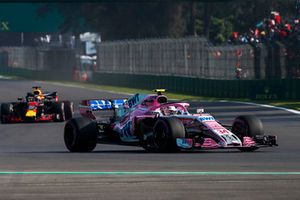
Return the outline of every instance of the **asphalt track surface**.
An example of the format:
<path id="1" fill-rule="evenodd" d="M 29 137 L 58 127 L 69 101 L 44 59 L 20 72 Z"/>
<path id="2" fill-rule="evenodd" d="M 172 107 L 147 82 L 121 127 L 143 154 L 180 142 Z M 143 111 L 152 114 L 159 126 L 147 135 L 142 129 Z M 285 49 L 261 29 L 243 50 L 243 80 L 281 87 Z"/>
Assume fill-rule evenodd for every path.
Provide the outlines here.
<path id="1" fill-rule="evenodd" d="M 63 137 L 63 131 L 64 123 L 6 124 L 0 124 L 0 199 L 300 199 L 300 130 L 300 116 L 286 111 L 238 103 L 222 102 L 190 102 L 192 111 L 198 107 L 202 107 L 221 121 L 230 124 L 237 115 L 246 114 L 255 114 L 262 120 L 267 133 L 276 134 L 278 138 L 279 147 L 262 149 L 248 154 L 237 150 L 223 150 L 171 153 L 146 153 L 143 148 L 111 145 L 98 145 L 95 151 L 91 153 L 69 153 L 64 146 Z M 33 85 L 40 85 L 48 91 L 58 91 L 62 100 L 72 100 L 77 105 L 83 99 L 104 97 L 109 98 L 127 96 L 123 95 L 72 87 L 59 86 L 46 83 L 37 83 L 32 81 L 0 80 L 0 102 L 14 101 L 19 97 L 23 96 L 29 91 Z M 79 111 L 76 105 L 76 111 L 77 116 Z M 176 172 L 185 172 L 185 174 L 180 174 Z M 139 174 L 135 172 L 146 172 Z M 27 175 L 26 172 L 33 172 Z"/>

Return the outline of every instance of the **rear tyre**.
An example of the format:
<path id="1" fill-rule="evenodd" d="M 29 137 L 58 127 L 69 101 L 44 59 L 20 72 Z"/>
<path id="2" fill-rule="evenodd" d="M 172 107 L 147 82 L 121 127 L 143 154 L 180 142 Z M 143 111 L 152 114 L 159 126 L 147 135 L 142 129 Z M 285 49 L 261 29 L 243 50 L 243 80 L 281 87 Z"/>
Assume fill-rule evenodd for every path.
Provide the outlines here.
<path id="1" fill-rule="evenodd" d="M 1 123 L 3 123 L 4 124 L 9 122 L 7 118 L 13 114 L 13 105 L 10 103 L 2 103 L 1 106 Z"/>
<path id="2" fill-rule="evenodd" d="M 73 116 L 74 111 L 73 108 L 73 102 L 68 101 L 64 101 L 64 112 L 65 120 L 68 120 L 72 118 Z"/>
<path id="3" fill-rule="evenodd" d="M 250 137 L 252 138 L 256 136 L 257 135 L 263 135 L 264 133 L 263 125 L 262 124 L 261 120 L 256 117 L 257 116 L 250 115 L 247 115 L 243 116 L 238 116 L 234 121 L 232 127 L 232 132 L 239 137 L 240 140 L 243 141 L 243 138 L 246 137 Z M 241 148 L 238 150 L 243 151 L 247 151 L 247 152 L 256 150 L 259 148 L 257 147 L 250 147 L 248 148 Z"/>
<path id="4" fill-rule="evenodd" d="M 64 131 L 64 139 L 65 145 L 70 152 L 91 152 L 96 147 L 97 141 L 97 123 L 88 118 L 82 117 L 84 118 L 74 118 L 68 121 L 65 126 Z"/>
<path id="5" fill-rule="evenodd" d="M 154 151 L 163 152 L 175 152 L 179 150 L 179 149 L 176 144 L 176 139 L 179 138 L 184 138 L 185 136 L 185 129 L 183 123 L 178 118 L 174 117 L 170 117 L 168 118 L 162 118 L 158 119 L 154 125 L 153 131 Z M 147 149 L 145 150 L 149 150 L 151 149 Z"/>
<path id="6" fill-rule="evenodd" d="M 64 103 L 62 102 L 54 102 L 53 104 L 54 112 L 55 116 L 54 121 L 59 122 L 63 122 L 65 119 L 64 107 Z"/>

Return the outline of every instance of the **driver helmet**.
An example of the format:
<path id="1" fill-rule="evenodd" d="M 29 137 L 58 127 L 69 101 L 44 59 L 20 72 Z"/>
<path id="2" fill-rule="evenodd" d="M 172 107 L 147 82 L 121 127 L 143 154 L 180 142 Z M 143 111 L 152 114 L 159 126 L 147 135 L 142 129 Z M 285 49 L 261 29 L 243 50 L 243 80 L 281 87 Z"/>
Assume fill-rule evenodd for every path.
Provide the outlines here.
<path id="1" fill-rule="evenodd" d="M 43 100 L 44 97 L 41 90 L 39 89 L 35 89 L 33 92 L 34 95 L 36 100 L 39 101 Z"/>
<path id="2" fill-rule="evenodd" d="M 35 89 L 34 91 L 33 89 L 33 94 L 36 95 L 42 95 L 42 93 L 40 89 Z"/>
<path id="3" fill-rule="evenodd" d="M 173 115 L 177 114 L 177 108 L 176 110 L 175 106 L 168 106 L 165 111 L 165 115 Z"/>

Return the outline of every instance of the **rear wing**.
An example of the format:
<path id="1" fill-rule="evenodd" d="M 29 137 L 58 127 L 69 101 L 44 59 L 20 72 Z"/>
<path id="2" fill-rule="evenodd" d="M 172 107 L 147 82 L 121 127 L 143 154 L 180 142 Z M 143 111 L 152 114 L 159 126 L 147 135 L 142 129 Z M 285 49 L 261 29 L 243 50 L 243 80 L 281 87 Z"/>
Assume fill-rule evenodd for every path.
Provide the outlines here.
<path id="1" fill-rule="evenodd" d="M 127 99 L 115 99 L 113 100 L 89 100 L 89 104 L 92 110 L 92 111 L 105 110 L 115 109 L 125 105 L 125 104 L 127 101 Z"/>
<path id="2" fill-rule="evenodd" d="M 94 99 L 92 100 L 83 100 L 79 107 L 84 108 L 90 108 L 91 111 L 110 110 L 121 107 L 126 105 L 127 99 Z"/>
<path id="3" fill-rule="evenodd" d="M 126 98 L 120 99 L 97 99 L 83 100 L 79 106 L 80 107 L 90 108 L 92 110 L 90 111 L 108 110 L 125 107 L 126 108 L 132 108 L 134 107 L 142 101 L 147 95 L 137 93 L 137 94 L 134 95 L 127 99 Z"/>
<path id="4" fill-rule="evenodd" d="M 102 111 L 101 113 L 102 116 L 106 116 L 107 115 L 112 116 L 117 114 L 116 111 L 117 110 L 119 109 L 124 110 L 124 106 L 125 108 L 127 104 L 127 99 L 94 99 L 90 100 L 83 100 L 79 106 L 79 110 L 81 115 L 93 119 L 99 118 L 97 117 L 96 116 L 96 111 Z M 108 112 L 103 112 L 106 111 Z"/>

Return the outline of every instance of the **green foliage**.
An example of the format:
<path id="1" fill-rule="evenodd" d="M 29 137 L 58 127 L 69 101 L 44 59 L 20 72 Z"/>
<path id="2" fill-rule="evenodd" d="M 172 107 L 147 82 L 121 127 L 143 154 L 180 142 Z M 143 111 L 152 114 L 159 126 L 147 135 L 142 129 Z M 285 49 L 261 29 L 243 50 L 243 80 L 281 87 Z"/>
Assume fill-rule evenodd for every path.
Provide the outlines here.
<path id="1" fill-rule="evenodd" d="M 157 37 L 181 37 L 194 34 L 205 35 L 211 39 L 214 43 L 224 43 L 233 30 L 241 33 L 249 31 L 249 28 L 253 27 L 260 21 L 269 16 L 271 10 L 275 10 L 280 12 L 282 16 L 292 16 L 295 12 L 295 0 L 253 0 L 239 1 L 235 0 L 227 1 L 179 1 L 167 2 L 163 1 L 137 2 L 130 2 L 68 3 L 45 3 L 41 5 L 37 12 L 41 18 L 56 9 L 65 19 L 60 28 L 63 31 L 70 31 L 76 33 L 91 31 L 99 32 L 104 40 L 110 40 Z"/>
<path id="2" fill-rule="evenodd" d="M 210 38 L 213 41 L 215 41 L 215 43 L 222 43 L 226 42 L 227 39 L 231 34 L 233 30 L 233 26 L 231 22 L 229 20 L 220 18 L 212 17 L 211 19 L 212 23 L 212 27 L 210 31 L 211 31 Z"/>

